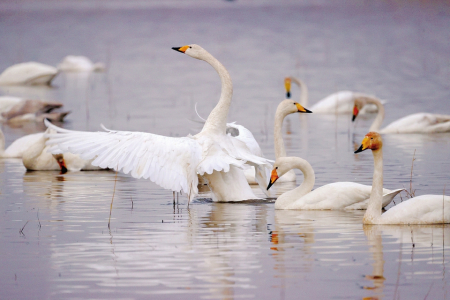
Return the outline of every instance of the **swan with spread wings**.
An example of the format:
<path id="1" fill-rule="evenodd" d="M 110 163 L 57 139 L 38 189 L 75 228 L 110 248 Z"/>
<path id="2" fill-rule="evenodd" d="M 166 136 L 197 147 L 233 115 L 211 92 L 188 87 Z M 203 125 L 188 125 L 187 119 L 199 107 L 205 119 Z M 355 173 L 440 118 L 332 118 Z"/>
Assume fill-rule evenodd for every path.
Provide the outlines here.
<path id="1" fill-rule="evenodd" d="M 257 198 L 252 191 L 247 182 L 242 168 L 244 164 L 249 164 L 255 167 L 256 178 L 262 189 L 267 181 L 271 166 L 267 159 L 254 155 L 243 142 L 226 133 L 226 121 L 233 93 L 232 82 L 228 72 L 220 62 L 200 46 L 193 44 L 180 47 L 171 48 L 194 58 L 206 61 L 217 71 L 220 77 L 222 86 L 220 100 L 208 117 L 201 132 L 196 135 L 178 138 L 162 136 L 150 133 L 106 130 L 106 132 L 85 132 L 68 130 L 57 127 L 46 121 L 47 126 L 56 130 L 57 134 L 48 134 L 47 145 L 54 145 L 51 149 L 51 153 L 69 152 L 81 155 L 83 159 L 93 159 L 92 165 L 104 168 L 110 168 L 127 173 L 136 178 L 149 179 L 164 188 L 174 191 L 182 191 L 188 195 L 190 201 L 198 194 L 198 175 L 204 178 L 212 192 L 214 201 L 220 202 L 239 201 Z"/>

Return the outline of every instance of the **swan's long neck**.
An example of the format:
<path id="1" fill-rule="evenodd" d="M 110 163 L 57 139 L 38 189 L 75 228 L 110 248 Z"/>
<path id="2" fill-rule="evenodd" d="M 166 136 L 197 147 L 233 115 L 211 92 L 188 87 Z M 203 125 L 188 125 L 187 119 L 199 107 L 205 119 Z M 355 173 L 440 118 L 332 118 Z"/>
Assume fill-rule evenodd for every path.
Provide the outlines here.
<path id="1" fill-rule="evenodd" d="M 372 189 L 369 200 L 368 207 L 364 216 L 364 224 L 371 224 L 376 223 L 376 220 L 381 217 L 382 204 L 383 192 L 383 167 L 382 148 L 372 151 L 374 158 L 374 171 L 373 178 Z"/>
<path id="2" fill-rule="evenodd" d="M 290 191 L 284 193 L 277 198 L 275 205 L 275 209 L 282 209 L 295 202 L 305 195 L 311 191 L 314 186 L 315 182 L 315 174 L 313 169 L 311 165 L 305 160 L 301 158 L 295 157 L 289 157 L 289 164 L 291 167 L 291 169 L 299 169 L 304 174 L 304 179 L 301 185 L 294 189 Z"/>
<path id="3" fill-rule="evenodd" d="M 286 157 L 286 152 L 283 139 L 282 131 L 282 127 L 284 118 L 289 114 L 284 111 L 282 104 L 281 106 L 280 104 L 277 108 L 275 115 L 274 126 L 274 137 L 275 151 L 275 155 L 276 159 L 282 157 Z"/>
<path id="4" fill-rule="evenodd" d="M 207 52 L 203 60 L 207 62 L 216 70 L 220 77 L 222 86 L 220 99 L 216 106 L 211 112 L 208 117 L 202 130 L 202 131 L 213 131 L 217 133 L 221 133 L 225 134 L 226 128 L 226 123 L 227 117 L 231 103 L 233 91 L 233 88 L 231 78 L 228 72 L 224 66 L 215 58 Z"/>
<path id="5" fill-rule="evenodd" d="M 380 101 L 374 98 L 369 98 L 367 101 L 367 103 L 375 104 L 377 107 L 378 111 L 377 115 L 370 128 L 369 131 L 372 131 L 379 132 L 380 128 L 385 116 L 385 112 L 384 107 Z"/>
<path id="6" fill-rule="evenodd" d="M 301 91 L 299 103 L 304 107 L 307 107 L 308 105 L 308 89 L 306 84 L 301 80 L 297 78 L 291 77 L 291 80 L 297 84 L 300 87 Z"/>
<path id="7" fill-rule="evenodd" d="M 5 149 L 5 138 L 3 133 L 1 129 L 0 131 L 0 155 L 2 155 L 4 153 Z"/>

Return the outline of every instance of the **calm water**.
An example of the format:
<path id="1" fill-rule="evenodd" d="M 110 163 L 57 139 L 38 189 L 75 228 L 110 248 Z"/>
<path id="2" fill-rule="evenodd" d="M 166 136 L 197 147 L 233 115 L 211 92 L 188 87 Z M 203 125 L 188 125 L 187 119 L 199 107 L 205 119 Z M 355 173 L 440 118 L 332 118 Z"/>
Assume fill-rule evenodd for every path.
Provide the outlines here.
<path id="1" fill-rule="evenodd" d="M 388 101 L 385 124 L 407 114 L 424 111 L 450 114 L 450 7 L 439 3 L 426 4 L 416 1 L 340 1 L 338 5 L 320 1 L 286 1 L 279 4 L 243 0 L 239 1 L 169 1 L 162 5 L 156 2 L 44 1 L 0 2 L 0 70 L 14 63 L 33 60 L 55 65 L 67 54 L 84 55 L 107 64 L 107 72 L 95 74 L 59 74 L 52 88 L 1 87 L 0 93 L 61 101 L 71 113 L 63 127 L 84 130 L 100 130 L 99 123 L 114 129 L 146 131 L 171 136 L 183 136 L 197 133 L 201 128 L 194 110 L 196 102 L 200 114 L 205 118 L 219 98 L 221 83 L 211 66 L 171 50 L 173 46 L 197 43 L 217 57 L 228 68 L 234 83 L 234 100 L 228 119 L 244 125 L 252 131 L 267 157 L 274 158 L 272 130 L 275 107 L 284 98 L 283 78 L 288 75 L 298 76 L 308 82 L 311 104 L 333 92 L 347 89 L 373 94 Z M 306 211 L 274 211 L 273 201 L 242 204 L 220 204 L 198 199 L 188 207 L 184 194 L 174 206 L 172 193 L 150 182 L 111 172 L 82 172 L 60 175 L 56 172 L 26 172 L 20 160 L 0 160 L 0 299 L 7 299 L 338 299 L 444 299 L 450 297 L 450 226 L 361 226 L 363 212 Z M 306 158 L 316 170 L 316 186 L 336 181 L 372 182 L 373 162 L 371 153 L 353 154 L 354 143 L 359 145 L 374 116 L 361 117 L 355 128 L 348 116 L 327 116 L 312 114 L 301 117 L 292 114 L 285 121 L 285 140 L 288 154 Z M 450 194 L 450 134 L 434 135 L 393 135 L 384 137 L 385 187 L 390 188 L 409 188 L 412 158 L 415 150 L 412 184 L 417 194 Z M 20 136 L 42 130 L 42 126 L 33 124 L 15 127 L 2 124 L 8 144 Z M 107 225 L 116 180 L 110 231 Z M 293 89 L 293 97 L 299 97 L 299 90 Z"/>

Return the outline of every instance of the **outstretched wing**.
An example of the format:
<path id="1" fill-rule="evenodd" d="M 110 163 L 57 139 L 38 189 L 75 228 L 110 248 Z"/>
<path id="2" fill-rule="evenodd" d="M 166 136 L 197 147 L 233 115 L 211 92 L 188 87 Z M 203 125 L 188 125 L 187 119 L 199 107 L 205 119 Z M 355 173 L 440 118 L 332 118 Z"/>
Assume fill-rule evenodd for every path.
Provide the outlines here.
<path id="1" fill-rule="evenodd" d="M 140 132 L 117 131 L 95 132 L 85 132 L 62 129 L 45 120 L 46 126 L 56 130 L 57 134 L 45 134 L 48 139 L 46 144 L 54 146 L 49 150 L 53 153 L 69 152 L 81 155 L 83 159 L 94 159 L 91 164 L 103 168 L 112 168 L 130 175 L 136 178 L 142 178 L 149 179 L 164 188 L 174 191 L 184 191 L 191 201 L 198 193 L 197 185 L 198 181 L 197 174 L 197 166 L 201 160 L 202 149 L 198 142 L 189 137 L 175 138 Z"/>

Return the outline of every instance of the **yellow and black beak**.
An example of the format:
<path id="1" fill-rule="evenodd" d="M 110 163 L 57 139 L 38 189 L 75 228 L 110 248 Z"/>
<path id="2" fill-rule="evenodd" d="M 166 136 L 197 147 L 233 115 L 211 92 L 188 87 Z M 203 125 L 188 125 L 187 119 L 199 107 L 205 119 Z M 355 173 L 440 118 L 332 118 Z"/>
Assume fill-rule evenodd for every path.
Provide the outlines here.
<path id="1" fill-rule="evenodd" d="M 352 122 L 354 122 L 354 121 L 358 115 L 359 114 L 359 110 L 357 106 L 355 105 L 354 104 L 353 113 Z"/>
<path id="2" fill-rule="evenodd" d="M 299 103 L 295 103 L 296 106 L 298 110 L 298 112 L 305 113 L 311 113 L 313 112 L 305 108 L 301 105 Z"/>
<path id="3" fill-rule="evenodd" d="M 270 188 L 276 181 L 279 177 L 278 176 L 276 169 L 273 169 L 271 173 L 271 176 L 270 181 L 268 185 L 267 190 L 271 189 Z"/>
<path id="4" fill-rule="evenodd" d="M 363 140 L 361 145 L 360 146 L 354 153 L 356 154 L 368 149 L 370 143 L 370 139 L 366 136 Z"/>
<path id="5" fill-rule="evenodd" d="M 290 92 L 291 86 L 291 79 L 288 77 L 286 77 L 284 82 L 285 86 L 286 93 L 286 97 L 288 100 L 291 96 Z"/>
<path id="6" fill-rule="evenodd" d="M 189 47 L 187 44 L 186 46 L 178 47 L 172 47 L 173 50 L 183 53 L 185 53 L 185 52 Z"/>

